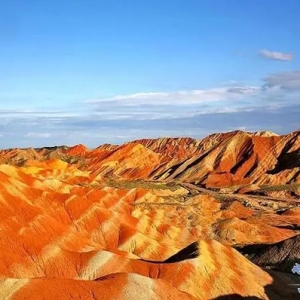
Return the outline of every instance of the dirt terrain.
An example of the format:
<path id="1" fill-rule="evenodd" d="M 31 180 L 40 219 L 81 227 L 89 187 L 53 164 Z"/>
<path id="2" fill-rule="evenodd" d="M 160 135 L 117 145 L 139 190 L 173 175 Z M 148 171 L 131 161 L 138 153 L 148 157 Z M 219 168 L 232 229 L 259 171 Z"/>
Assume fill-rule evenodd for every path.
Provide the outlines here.
<path id="1" fill-rule="evenodd" d="M 240 131 L 214 134 L 200 140 L 185 138 L 168 138 L 139 140 L 120 145 L 102 145 L 94 149 L 89 149 L 82 144 L 71 147 L 62 146 L 34 149 L 7 149 L 0 152 L 0 299 L 105 299 L 181 299 L 298 299 L 297 285 L 300 281 L 300 276 L 291 272 L 293 265 L 300 261 L 300 130 L 281 136 L 268 132 L 251 133 Z"/>

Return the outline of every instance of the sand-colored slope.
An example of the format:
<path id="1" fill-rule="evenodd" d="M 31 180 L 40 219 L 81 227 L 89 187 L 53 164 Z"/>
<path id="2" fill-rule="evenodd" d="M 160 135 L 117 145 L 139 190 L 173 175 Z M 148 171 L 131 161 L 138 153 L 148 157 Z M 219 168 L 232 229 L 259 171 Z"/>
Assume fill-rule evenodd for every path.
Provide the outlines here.
<path id="1" fill-rule="evenodd" d="M 229 246 L 225 246 L 216 241 L 206 239 L 212 236 L 228 244 L 226 233 L 224 239 L 215 229 L 216 224 L 223 222 L 222 230 L 235 230 L 237 236 L 249 233 L 254 225 L 245 221 L 242 227 L 232 223 L 230 218 L 225 222 L 220 220 L 234 208 L 223 210 L 218 200 L 206 195 L 192 197 L 182 204 L 173 198 L 168 201 L 144 189 L 120 190 L 106 187 L 99 190 L 80 186 L 73 187 L 56 178 L 61 185 L 69 188 L 56 190 L 50 189 L 47 180 L 41 180 L 44 173 L 47 178 L 49 172 L 43 173 L 40 169 L 2 166 L 2 191 L 0 234 L 0 250 L 2 254 L 0 261 L 0 273 L 2 277 L 13 278 L 3 282 L 3 291 L 15 299 L 22 299 L 38 293 L 39 286 L 44 286 L 45 291 L 50 290 L 55 279 L 59 287 L 62 281 L 68 286 L 61 297 L 71 297 L 76 290 L 71 287 L 75 284 L 74 279 L 87 280 L 86 289 L 78 292 L 78 297 L 87 290 L 91 292 L 103 288 L 105 296 L 107 286 L 94 285 L 93 280 L 116 273 L 137 274 L 143 276 L 123 275 L 125 282 L 116 280 L 116 293 L 125 289 L 132 296 L 140 284 L 148 286 L 143 295 L 151 295 L 159 300 L 174 292 L 174 297 L 185 296 L 189 299 L 212 299 L 221 295 L 232 294 L 267 297 L 264 293 L 264 286 L 272 284 L 272 278 L 266 274 Z M 60 172 L 54 172 L 64 170 L 69 178 L 78 174 L 73 167 L 68 168 L 64 163 L 49 161 L 45 170 L 53 166 L 54 175 L 60 176 Z M 295 234 L 292 230 L 284 229 L 271 232 L 273 227 L 269 226 L 271 241 L 275 242 Z M 248 236 L 247 243 L 264 242 L 264 233 L 257 232 L 253 239 Z M 154 287 L 161 284 L 165 290 L 161 295 Z M 127 292 L 115 295 L 121 299 L 126 299 Z M 200 239 L 200 241 L 193 244 L 195 249 L 189 254 L 190 244 Z M 41 282 L 34 278 L 44 278 Z M 164 294 L 169 289 L 170 293 Z M 168 262 L 173 259 L 173 263 Z"/>
<path id="2" fill-rule="evenodd" d="M 300 133 L 296 132 L 283 136 L 267 133 L 249 133 L 236 131 L 231 133 L 215 134 L 201 140 L 194 140 L 188 138 L 141 140 L 119 146 L 105 145 L 91 150 L 82 145 L 39 149 L 3 150 L 0 168 L 0 293 L 3 299 L 203 299 L 223 299 L 232 295 L 262 299 L 295 299 L 292 292 L 281 293 L 287 287 L 252 263 L 241 252 L 260 265 L 266 262 L 280 269 L 280 258 L 284 257 L 283 265 L 290 266 L 291 261 L 286 253 L 289 244 L 295 248 L 292 254 L 294 261 L 299 256 L 298 241 L 300 230 L 298 186 L 300 176 L 298 156 L 300 145 Z M 270 261 L 267 256 L 281 246 L 281 256 Z M 259 247 L 261 254 L 252 254 L 252 247 Z"/>

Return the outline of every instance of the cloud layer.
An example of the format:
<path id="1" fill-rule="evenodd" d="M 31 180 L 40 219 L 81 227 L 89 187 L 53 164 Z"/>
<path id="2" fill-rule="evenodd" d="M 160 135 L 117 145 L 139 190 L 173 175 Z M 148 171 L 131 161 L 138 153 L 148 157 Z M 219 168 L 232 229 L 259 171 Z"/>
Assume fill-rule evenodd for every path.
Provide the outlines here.
<path id="1" fill-rule="evenodd" d="M 174 105 L 197 104 L 201 103 L 214 102 L 226 100 L 237 100 L 242 98 L 246 95 L 251 95 L 256 93 L 260 88 L 248 86 L 235 86 L 233 87 L 215 88 L 211 89 L 201 90 L 179 91 L 172 92 L 168 93 L 164 92 L 160 92 L 138 93 L 126 95 L 120 95 L 113 97 L 109 98 L 95 99 L 87 100 L 86 103 L 99 105 L 117 103 L 122 103 L 122 105 L 130 106 L 135 105 L 146 105 L 144 104 L 153 105 L 167 105 L 169 104 Z"/>
<path id="2" fill-rule="evenodd" d="M 270 87 L 279 87 L 285 90 L 300 90 L 300 70 L 296 70 L 298 71 L 288 72 L 283 72 L 269 75 L 263 80 L 265 81 L 267 86 Z"/>
<path id="3" fill-rule="evenodd" d="M 217 88 L 167 92 L 138 93 L 127 95 L 121 95 L 109 98 L 102 98 L 84 101 L 72 110 L 20 110 L 12 109 L 0 110 L 0 138 L 2 147 L 26 147 L 33 146 L 37 147 L 59 145 L 73 145 L 79 143 L 84 143 L 91 147 L 104 143 L 122 143 L 126 141 L 143 138 L 186 136 L 200 138 L 212 133 L 232 130 L 240 128 L 249 131 L 269 130 L 279 133 L 286 133 L 300 127 L 299 117 L 300 111 L 299 99 L 300 95 L 300 69 L 292 72 L 274 73 L 265 77 L 260 86 L 250 86 L 239 84 L 235 82 Z"/>
<path id="4" fill-rule="evenodd" d="M 290 61 L 294 59 L 294 54 L 290 53 L 279 52 L 266 50 L 260 50 L 259 53 L 260 56 L 267 59 L 281 61 Z"/>

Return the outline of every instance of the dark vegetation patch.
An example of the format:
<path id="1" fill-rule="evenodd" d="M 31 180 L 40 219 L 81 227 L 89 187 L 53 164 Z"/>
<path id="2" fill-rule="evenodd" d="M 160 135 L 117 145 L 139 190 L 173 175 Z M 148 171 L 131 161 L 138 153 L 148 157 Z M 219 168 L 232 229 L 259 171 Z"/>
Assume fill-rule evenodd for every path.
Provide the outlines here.
<path id="1" fill-rule="evenodd" d="M 113 178 L 107 178 L 106 180 L 106 184 L 111 187 L 122 189 L 132 189 L 136 188 L 153 189 L 158 189 L 175 191 L 181 188 L 182 187 L 178 184 L 173 182 L 169 183 L 159 182 L 148 181 L 136 180 L 130 181 L 120 180 Z"/>

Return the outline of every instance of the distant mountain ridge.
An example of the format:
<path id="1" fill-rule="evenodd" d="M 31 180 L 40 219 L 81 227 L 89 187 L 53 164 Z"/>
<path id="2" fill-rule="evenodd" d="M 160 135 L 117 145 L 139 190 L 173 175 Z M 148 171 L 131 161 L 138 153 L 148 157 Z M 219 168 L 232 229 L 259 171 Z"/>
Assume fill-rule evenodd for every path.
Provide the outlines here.
<path id="1" fill-rule="evenodd" d="M 300 163 L 297 157 L 300 150 L 300 132 L 296 131 L 286 135 L 280 135 L 267 131 L 251 133 L 237 130 L 232 132 L 212 134 L 202 139 L 182 138 L 165 138 L 137 140 L 120 145 L 101 145 L 94 149 L 89 149 L 83 145 L 56 147 L 1 150 L 0 155 L 2 163 L 7 163 L 19 166 L 25 165 L 30 161 L 42 161 L 55 158 L 78 165 L 79 169 L 92 171 L 96 175 L 109 175 L 131 180 L 140 179 L 171 181 L 175 180 L 194 183 L 212 187 L 217 187 L 252 183 L 261 184 L 283 184 L 300 182 Z"/>

